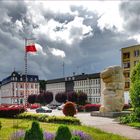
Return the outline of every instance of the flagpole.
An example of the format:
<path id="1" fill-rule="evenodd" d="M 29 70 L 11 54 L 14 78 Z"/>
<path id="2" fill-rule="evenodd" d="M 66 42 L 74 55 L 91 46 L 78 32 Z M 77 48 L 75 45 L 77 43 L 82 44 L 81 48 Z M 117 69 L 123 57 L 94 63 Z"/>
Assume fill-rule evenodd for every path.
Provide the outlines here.
<path id="1" fill-rule="evenodd" d="M 27 56 L 26 47 L 25 50 L 25 89 L 24 100 L 26 107 L 27 105 Z M 27 38 L 25 38 L 25 48 L 27 44 Z"/>

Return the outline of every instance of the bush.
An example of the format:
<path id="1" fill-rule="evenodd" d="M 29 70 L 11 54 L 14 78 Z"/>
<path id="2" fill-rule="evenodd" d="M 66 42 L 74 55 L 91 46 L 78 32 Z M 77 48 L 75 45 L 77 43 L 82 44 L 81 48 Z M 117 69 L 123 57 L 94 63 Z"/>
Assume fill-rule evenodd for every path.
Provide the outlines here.
<path id="1" fill-rule="evenodd" d="M 32 124 L 32 125 L 31 129 L 27 130 L 26 129 L 24 140 L 43 140 L 43 132 L 41 128 L 40 127 L 38 122 L 34 121 Z"/>
<path id="2" fill-rule="evenodd" d="M 37 120 L 43 122 L 45 122 L 47 117 L 48 117 L 48 115 L 42 114 L 36 114 L 25 112 L 26 113 L 19 114 L 17 117 L 17 118 L 24 119 Z"/>
<path id="3" fill-rule="evenodd" d="M 138 120 L 135 114 L 133 113 L 125 116 L 123 116 L 119 118 L 120 122 L 120 123 L 125 124 L 134 122 L 138 121 Z"/>
<path id="4" fill-rule="evenodd" d="M 138 63 L 134 68 L 131 74 L 131 83 L 130 92 L 130 96 L 133 109 L 134 107 L 134 112 L 137 117 L 140 118 L 140 78 L 139 80 L 140 74 L 140 63 Z"/>
<path id="5" fill-rule="evenodd" d="M 74 116 L 76 113 L 76 109 L 75 104 L 71 102 L 67 102 L 64 106 L 63 111 L 64 115 L 67 116 Z"/>
<path id="6" fill-rule="evenodd" d="M 19 114 L 17 117 L 17 118 L 24 119 L 37 120 L 43 122 L 52 123 L 56 123 L 69 124 L 80 125 L 81 123 L 79 119 L 73 117 L 69 117 L 57 116 L 50 116 L 43 114 L 36 114 L 25 112 L 26 113 Z"/>
<path id="7" fill-rule="evenodd" d="M 72 135 L 68 127 L 63 125 L 61 125 L 60 127 L 59 125 L 58 131 L 57 129 L 55 140 L 70 140 L 72 136 Z"/>
<path id="8" fill-rule="evenodd" d="M 21 113 L 25 112 L 26 110 L 27 109 L 23 106 L 17 105 L 11 105 L 13 106 L 4 107 L 6 106 L 1 106 L 0 109 L 0 117 L 5 117 L 3 118 L 10 117 L 11 118 L 12 116 L 12 118 Z"/>
<path id="9" fill-rule="evenodd" d="M 69 117 L 57 116 L 50 116 L 47 118 L 47 122 L 50 123 L 58 123 L 67 124 L 80 125 L 81 123 L 79 119 L 73 117 Z"/>
<path id="10" fill-rule="evenodd" d="M 84 108 L 86 112 L 95 111 L 99 111 L 99 109 L 101 105 L 99 104 L 86 104 L 84 107 Z"/>

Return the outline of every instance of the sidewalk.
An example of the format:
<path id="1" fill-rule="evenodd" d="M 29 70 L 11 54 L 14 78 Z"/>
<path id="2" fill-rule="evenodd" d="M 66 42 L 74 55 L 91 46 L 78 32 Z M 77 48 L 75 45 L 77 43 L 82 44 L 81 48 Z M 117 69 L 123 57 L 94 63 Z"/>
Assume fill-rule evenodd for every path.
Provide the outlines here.
<path id="1" fill-rule="evenodd" d="M 90 116 L 90 113 L 80 113 L 75 116 L 78 118 L 79 118 L 83 125 L 86 125 L 95 127 L 100 129 L 104 131 L 116 134 L 123 136 L 124 136 L 133 140 L 140 140 L 140 130 L 136 129 L 135 128 L 124 125 L 121 125 L 112 118 L 98 117 Z"/>

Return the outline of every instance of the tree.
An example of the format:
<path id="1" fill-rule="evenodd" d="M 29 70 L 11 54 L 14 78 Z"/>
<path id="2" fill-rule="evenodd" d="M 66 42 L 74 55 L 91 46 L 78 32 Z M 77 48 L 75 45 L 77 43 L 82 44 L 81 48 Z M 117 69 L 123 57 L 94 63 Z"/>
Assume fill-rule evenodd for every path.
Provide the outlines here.
<path id="1" fill-rule="evenodd" d="M 37 99 L 36 102 L 41 104 L 44 105 L 45 105 L 45 101 L 44 94 L 42 91 L 41 93 L 37 95 Z"/>
<path id="2" fill-rule="evenodd" d="M 32 94 L 28 96 L 27 102 L 31 104 L 34 104 L 36 101 L 37 95 L 36 94 Z"/>
<path id="3" fill-rule="evenodd" d="M 40 90 L 41 91 L 45 91 L 46 89 L 46 81 L 44 80 L 39 80 Z"/>
<path id="4" fill-rule="evenodd" d="M 77 102 L 77 97 L 78 99 L 77 93 L 74 91 L 69 92 L 67 93 L 68 97 L 68 101 L 75 102 Z"/>
<path id="5" fill-rule="evenodd" d="M 87 100 L 87 94 L 81 91 L 80 90 L 77 94 L 78 98 L 77 99 L 77 104 L 81 105 L 85 105 Z"/>
<path id="6" fill-rule="evenodd" d="M 134 68 L 131 74 L 131 82 L 130 93 L 131 103 L 134 109 L 134 113 L 139 119 L 140 117 L 140 63 L 138 63 Z"/>
<path id="7" fill-rule="evenodd" d="M 48 91 L 46 92 L 44 92 L 45 103 L 48 104 L 52 102 L 53 100 L 53 93 Z"/>
<path id="8" fill-rule="evenodd" d="M 37 102 L 43 105 L 49 104 L 49 103 L 53 101 L 53 93 L 48 91 L 46 92 L 41 91 L 41 92 L 37 97 Z"/>
<path id="9" fill-rule="evenodd" d="M 60 92 L 62 93 L 57 93 L 55 96 L 55 100 L 60 103 L 62 103 L 66 102 L 67 97 L 65 92 Z"/>
<path id="10" fill-rule="evenodd" d="M 24 140 L 43 140 L 43 132 L 41 128 L 40 127 L 38 122 L 34 121 L 32 124 L 32 125 L 31 129 L 27 130 L 26 129 Z"/>

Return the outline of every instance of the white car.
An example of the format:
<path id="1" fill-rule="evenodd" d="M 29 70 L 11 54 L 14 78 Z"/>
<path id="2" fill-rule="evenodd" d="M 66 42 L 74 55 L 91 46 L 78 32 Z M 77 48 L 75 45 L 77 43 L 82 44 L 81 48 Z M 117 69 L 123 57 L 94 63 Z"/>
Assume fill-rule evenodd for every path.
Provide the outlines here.
<path id="1" fill-rule="evenodd" d="M 65 104 L 63 104 L 59 106 L 56 108 L 59 110 L 63 110 Z"/>

